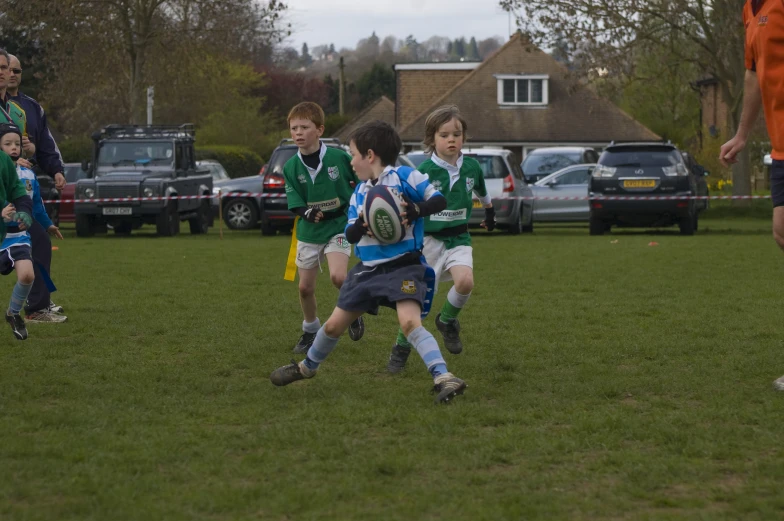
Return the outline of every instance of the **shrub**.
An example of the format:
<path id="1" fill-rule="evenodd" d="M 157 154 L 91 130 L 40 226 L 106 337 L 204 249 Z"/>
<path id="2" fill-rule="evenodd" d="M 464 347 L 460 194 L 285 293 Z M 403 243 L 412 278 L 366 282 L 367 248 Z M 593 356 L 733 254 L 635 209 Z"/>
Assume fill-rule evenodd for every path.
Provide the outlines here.
<path id="1" fill-rule="evenodd" d="M 259 173 L 264 161 L 260 156 L 251 150 L 240 146 L 224 145 L 211 145 L 196 148 L 196 160 L 210 159 L 215 160 L 221 163 L 231 178 L 245 177 L 255 175 Z"/>
<path id="2" fill-rule="evenodd" d="M 63 158 L 63 161 L 67 163 L 80 163 L 84 160 L 91 161 L 93 152 L 93 141 L 87 136 L 65 139 L 57 143 L 59 149 Z"/>

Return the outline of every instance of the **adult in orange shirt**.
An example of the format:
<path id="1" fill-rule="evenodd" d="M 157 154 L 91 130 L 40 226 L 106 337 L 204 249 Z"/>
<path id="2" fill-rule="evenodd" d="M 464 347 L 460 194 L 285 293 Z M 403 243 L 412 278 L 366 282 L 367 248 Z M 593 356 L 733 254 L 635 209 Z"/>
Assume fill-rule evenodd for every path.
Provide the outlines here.
<path id="1" fill-rule="evenodd" d="M 745 73 L 743 106 L 740 124 L 734 137 L 720 148 L 720 161 L 726 166 L 737 161 L 737 154 L 745 147 L 749 133 L 759 114 L 759 109 L 763 108 L 772 148 L 771 192 L 774 209 L 773 218 L 773 236 L 780 248 L 784 249 L 784 45 L 780 44 L 784 36 L 784 3 L 780 0 L 747 0 L 742 14 L 746 31 L 745 44 Z M 774 381 L 774 388 L 784 392 L 784 376 Z"/>

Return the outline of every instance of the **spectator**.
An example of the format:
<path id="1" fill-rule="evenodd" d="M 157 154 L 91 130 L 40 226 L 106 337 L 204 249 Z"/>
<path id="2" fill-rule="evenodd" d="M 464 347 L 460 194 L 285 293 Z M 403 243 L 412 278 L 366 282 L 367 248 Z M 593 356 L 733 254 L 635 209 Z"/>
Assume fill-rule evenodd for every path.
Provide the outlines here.
<path id="1" fill-rule="evenodd" d="M 20 61 L 14 56 L 0 53 L 0 68 L 5 56 L 9 65 L 5 75 L 7 81 L 0 80 L 0 97 L 16 107 L 20 107 L 25 115 L 25 130 L 23 130 L 23 148 L 28 154 L 32 152 L 39 167 L 47 174 L 54 177 L 57 190 L 62 190 L 66 183 L 63 173 L 64 167 L 60 153 L 52 136 L 48 129 L 44 112 L 37 102 L 19 91 L 22 72 Z M 50 277 L 51 270 L 52 248 L 51 240 L 47 232 L 40 223 L 34 222 L 28 231 L 32 241 L 32 256 L 35 278 L 25 306 L 25 311 L 28 322 L 60 323 L 65 321 L 65 317 L 61 315 L 63 308 L 51 301 L 51 292 L 57 291 Z"/>
<path id="2" fill-rule="evenodd" d="M 20 61 L 14 55 L 9 55 L 9 78 L 7 88 L 7 94 L 10 100 L 22 108 L 26 115 L 26 133 L 27 137 L 23 137 L 23 148 L 29 154 L 34 153 L 35 161 L 44 173 L 54 178 L 57 190 L 62 190 L 66 183 L 63 173 L 64 167 L 61 154 L 51 133 L 48 128 L 46 116 L 43 109 L 37 101 L 21 92 L 22 70 Z M 31 150 L 26 143 L 32 145 Z"/>
<path id="3" fill-rule="evenodd" d="M 0 48 L 0 123 L 7 123 L 16 125 L 22 131 L 23 135 L 27 133 L 26 116 L 24 111 L 16 102 L 11 100 L 7 92 L 8 84 L 10 80 L 10 56 L 4 49 Z"/>

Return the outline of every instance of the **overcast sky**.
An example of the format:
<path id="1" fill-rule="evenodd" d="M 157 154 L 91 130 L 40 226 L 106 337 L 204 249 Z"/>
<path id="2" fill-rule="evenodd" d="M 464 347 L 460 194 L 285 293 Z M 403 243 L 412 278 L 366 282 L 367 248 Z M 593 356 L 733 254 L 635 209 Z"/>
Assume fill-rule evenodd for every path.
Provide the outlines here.
<path id="1" fill-rule="evenodd" d="M 480 40 L 499 35 L 505 40 L 509 37 L 509 16 L 499 7 L 497 0 L 288 0 L 287 20 L 292 26 L 292 33 L 286 43 L 300 50 L 304 42 L 311 48 L 323 44 L 334 43 L 338 50 L 342 47 L 354 48 L 360 39 L 368 37 L 374 30 L 381 41 L 390 34 L 402 40 L 411 33 L 419 41 L 424 41 L 433 36 L 443 36 L 453 39 L 463 36 L 468 39 L 473 36 Z"/>

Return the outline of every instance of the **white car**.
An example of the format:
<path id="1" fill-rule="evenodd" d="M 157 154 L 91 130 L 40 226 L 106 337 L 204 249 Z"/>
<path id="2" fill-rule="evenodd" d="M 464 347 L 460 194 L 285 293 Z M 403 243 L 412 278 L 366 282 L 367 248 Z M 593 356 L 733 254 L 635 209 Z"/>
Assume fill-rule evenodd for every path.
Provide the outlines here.
<path id="1" fill-rule="evenodd" d="M 555 172 L 539 180 L 531 186 L 535 198 L 533 216 L 535 222 L 588 222 L 589 216 L 588 184 L 592 174 L 595 164 L 580 164 L 566 167 Z"/>

